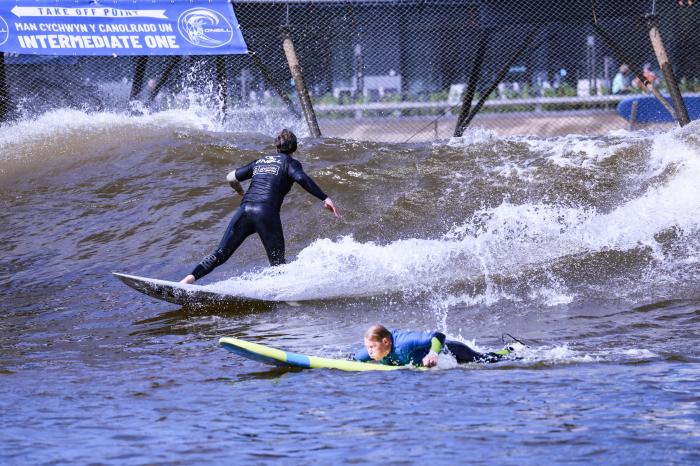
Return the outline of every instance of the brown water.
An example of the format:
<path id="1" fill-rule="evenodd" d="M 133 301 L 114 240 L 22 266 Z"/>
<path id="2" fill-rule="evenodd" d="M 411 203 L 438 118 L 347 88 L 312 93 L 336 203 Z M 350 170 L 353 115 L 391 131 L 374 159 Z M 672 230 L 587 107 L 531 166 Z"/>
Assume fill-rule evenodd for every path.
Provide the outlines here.
<path id="1" fill-rule="evenodd" d="M 88 463 L 125 464 L 252 462 L 414 463 L 426 460 L 497 464 L 590 463 L 693 464 L 700 461 L 699 416 L 700 232 L 700 143 L 697 124 L 665 134 L 616 133 L 603 137 L 497 138 L 487 131 L 475 131 L 461 143 L 411 144 L 364 143 L 337 139 L 303 140 L 297 158 L 340 207 L 345 218 L 338 222 L 302 189 L 295 186 L 282 207 L 289 264 L 270 270 L 258 238 L 250 238 L 230 261 L 202 281 L 221 289 L 290 300 L 316 299 L 300 305 L 182 308 L 141 296 L 111 277 L 111 271 L 178 280 L 215 247 L 239 201 L 225 182 L 225 173 L 271 149 L 272 125 L 253 133 L 239 132 L 235 123 L 224 127 L 192 111 L 171 111 L 140 117 L 60 111 L 0 128 L 0 291 L 0 376 L 2 421 L 0 458 L 4 464 Z M 514 333 L 529 344 L 521 360 L 497 365 L 456 367 L 445 359 L 436 371 L 362 374 L 329 371 L 284 371 L 239 358 L 218 347 L 218 337 L 232 335 L 306 354 L 341 357 L 357 348 L 364 328 L 373 322 L 419 330 L 438 329 L 483 349 L 499 348 L 501 333 Z"/>

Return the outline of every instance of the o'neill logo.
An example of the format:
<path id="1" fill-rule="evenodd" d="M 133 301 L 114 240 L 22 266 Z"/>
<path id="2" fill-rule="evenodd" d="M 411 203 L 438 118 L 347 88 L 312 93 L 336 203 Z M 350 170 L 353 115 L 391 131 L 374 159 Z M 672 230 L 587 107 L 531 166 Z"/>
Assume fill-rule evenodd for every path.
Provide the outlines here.
<path id="1" fill-rule="evenodd" d="M 225 16 L 216 11 L 205 8 L 193 8 L 182 13 L 178 19 L 178 29 L 182 36 L 189 42 L 194 45 L 209 48 L 214 48 L 223 46 L 230 42 L 233 37 L 233 28 Z"/>
<path id="2" fill-rule="evenodd" d="M 8 40 L 9 36 L 9 29 L 8 25 L 4 19 L 0 16 L 0 45 L 3 45 Z"/>

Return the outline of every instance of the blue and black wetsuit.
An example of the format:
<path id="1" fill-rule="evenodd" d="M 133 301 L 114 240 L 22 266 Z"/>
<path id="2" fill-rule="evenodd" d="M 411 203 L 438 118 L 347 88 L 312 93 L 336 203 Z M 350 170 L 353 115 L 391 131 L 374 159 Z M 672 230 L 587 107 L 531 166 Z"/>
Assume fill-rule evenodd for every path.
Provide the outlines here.
<path id="1" fill-rule="evenodd" d="M 387 365 L 411 365 L 420 366 L 424 357 L 433 349 L 438 353 L 443 350 L 453 355 L 459 363 L 482 362 L 494 362 L 503 358 L 507 353 L 495 352 L 481 353 L 460 342 L 447 340 L 445 334 L 438 332 L 424 332 L 391 330 L 392 348 L 388 355 L 378 362 Z M 354 359 L 360 361 L 367 362 L 372 361 L 366 349 L 364 348 L 355 354 Z"/>
<path id="2" fill-rule="evenodd" d="M 235 212 L 219 245 L 214 253 L 204 258 L 195 268 L 192 273 L 197 280 L 206 275 L 229 258 L 248 236 L 257 232 L 266 251 L 271 266 L 285 263 L 285 245 L 280 216 L 280 209 L 285 196 L 290 190 L 295 181 L 308 192 L 323 201 L 328 197 L 309 176 L 304 173 L 301 163 L 284 152 L 263 157 L 235 170 L 235 180 L 240 181 L 251 179 L 251 183 L 239 207 Z"/>

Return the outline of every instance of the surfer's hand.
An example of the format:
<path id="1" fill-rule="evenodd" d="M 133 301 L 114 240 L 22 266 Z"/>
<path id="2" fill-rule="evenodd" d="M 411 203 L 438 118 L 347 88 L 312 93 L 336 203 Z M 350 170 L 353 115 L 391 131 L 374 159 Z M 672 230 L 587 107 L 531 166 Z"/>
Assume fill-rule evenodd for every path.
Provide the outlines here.
<path id="1" fill-rule="evenodd" d="M 192 274 L 188 275 L 180 281 L 180 283 L 185 284 L 190 284 L 194 283 L 195 279 L 194 275 L 190 275 Z"/>
<path id="2" fill-rule="evenodd" d="M 327 197 L 324 201 L 324 208 L 331 212 L 338 218 L 342 218 L 337 208 L 334 203 L 330 197 Z"/>
<path id="3" fill-rule="evenodd" d="M 245 193 L 244 189 L 243 189 L 241 184 L 237 181 L 229 181 L 230 186 L 240 195 L 243 196 Z"/>
<path id="4" fill-rule="evenodd" d="M 230 185 L 239 195 L 244 196 L 245 192 L 242 187 L 242 186 L 235 176 L 235 169 L 227 174 L 226 180 Z"/>
<path id="5" fill-rule="evenodd" d="M 432 367 L 437 365 L 438 363 L 438 354 L 432 350 L 423 358 L 422 363 L 423 361 L 423 366 L 428 367 Z"/>

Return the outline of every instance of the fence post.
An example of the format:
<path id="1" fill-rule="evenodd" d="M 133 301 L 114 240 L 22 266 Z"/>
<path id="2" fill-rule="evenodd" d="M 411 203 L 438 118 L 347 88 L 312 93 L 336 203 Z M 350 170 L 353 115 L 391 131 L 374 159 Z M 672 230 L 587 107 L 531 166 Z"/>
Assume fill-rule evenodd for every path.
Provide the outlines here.
<path id="1" fill-rule="evenodd" d="M 465 123 L 471 110 L 472 102 L 476 89 L 483 62 L 488 46 L 488 40 L 490 36 L 490 32 L 487 28 L 482 34 L 479 46 L 472 70 L 467 89 L 464 94 L 460 113 L 458 117 L 453 136 L 458 137 L 462 136 L 466 127 Z"/>
<path id="2" fill-rule="evenodd" d="M 218 95 L 220 99 L 221 122 L 225 120 L 227 115 L 228 93 L 228 87 L 226 79 L 226 64 L 224 55 L 218 55 L 215 57 L 216 67 L 216 76 L 218 92 Z"/>
<path id="3" fill-rule="evenodd" d="M 148 62 L 148 56 L 137 56 L 134 60 L 134 74 L 131 91 L 130 95 L 129 102 L 135 101 L 140 93 L 143 87 L 143 83 Z"/>
<path id="4" fill-rule="evenodd" d="M 592 25 L 596 31 L 620 62 L 627 63 L 632 71 L 648 91 L 652 93 L 662 105 L 677 122 L 678 120 L 675 110 L 652 83 L 648 81 L 644 75 L 634 63 L 626 54 L 605 31 L 605 30 L 594 21 Z"/>
<path id="5" fill-rule="evenodd" d="M 180 56 L 172 56 L 169 61 L 167 66 L 158 80 L 155 86 L 152 90 L 148 98 L 148 102 L 149 104 L 153 102 L 168 79 L 170 75 L 174 69 L 180 61 Z"/>
<path id="6" fill-rule="evenodd" d="M 249 55 L 267 82 L 284 102 L 291 113 L 297 118 L 301 118 L 301 115 L 294 106 L 292 101 L 287 94 L 278 84 L 271 73 L 261 60 L 255 51 L 249 51 Z"/>
<path id="7" fill-rule="evenodd" d="M 462 128 L 466 128 L 472 120 L 480 110 L 493 91 L 497 88 L 498 84 L 504 79 L 510 68 L 529 46 L 538 32 L 538 28 L 536 26 L 525 39 L 520 47 L 501 70 L 494 81 L 470 112 L 468 116 L 462 124 Z"/>
<path id="8" fill-rule="evenodd" d="M 687 109 L 684 102 L 666 52 L 664 44 L 654 15 L 647 15 L 646 18 L 651 43 L 657 58 L 657 60 L 666 80 L 667 84 L 674 106 L 678 123 L 681 127 L 687 125 L 690 121 Z"/>
<path id="9" fill-rule="evenodd" d="M 355 81 L 355 89 L 352 98 L 355 105 L 358 101 L 361 97 L 364 103 L 364 61 L 361 44 L 356 44 L 354 51 Z M 361 118 L 363 112 L 360 110 L 356 110 L 354 117 L 357 119 Z"/>
<path id="10" fill-rule="evenodd" d="M 9 117 L 10 106 L 9 93 L 7 86 L 6 78 L 5 73 L 5 69 L 4 52 L 0 52 L 0 123 L 6 121 Z"/>
<path id="11" fill-rule="evenodd" d="M 312 137 L 317 138 L 321 136 L 320 130 L 307 88 L 304 81 L 302 72 L 291 37 L 288 31 L 284 31 L 283 47 L 294 82 L 299 96 L 303 112 Z"/>
<path id="12" fill-rule="evenodd" d="M 634 129 L 636 123 L 639 104 L 639 100 L 634 100 L 632 103 L 630 118 L 629 123 L 629 131 L 635 130 Z"/>

